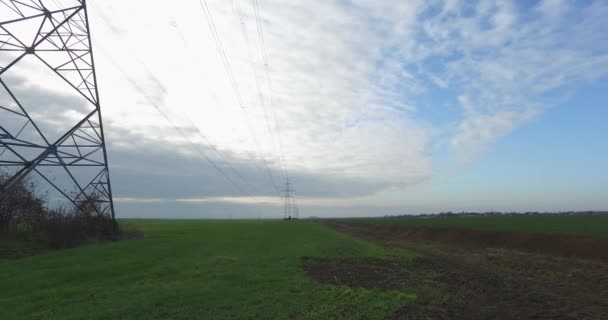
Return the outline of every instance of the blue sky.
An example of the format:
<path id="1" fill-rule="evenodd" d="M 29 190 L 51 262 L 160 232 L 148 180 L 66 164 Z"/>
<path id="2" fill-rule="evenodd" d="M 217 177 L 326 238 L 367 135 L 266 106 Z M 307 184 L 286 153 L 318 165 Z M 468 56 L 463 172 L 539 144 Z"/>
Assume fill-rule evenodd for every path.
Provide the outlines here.
<path id="1" fill-rule="evenodd" d="M 342 1 L 299 1 L 259 0 L 259 17 L 251 0 L 206 0 L 210 12 L 202 12 L 198 1 L 180 1 L 173 4 L 146 2 L 146 15 L 132 15 L 145 1 L 91 0 L 91 25 L 117 211 L 125 217 L 281 217 L 283 206 L 273 185 L 282 186 L 287 172 L 294 183 L 303 215 L 326 216 L 382 215 L 388 212 L 409 213 L 472 210 L 552 211 L 557 210 L 608 210 L 607 142 L 608 54 L 608 4 L 604 1 L 388 1 L 364 0 Z M 50 105 L 60 105 L 43 97 L 54 94 L 64 102 L 68 93 L 33 71 L 37 66 L 33 62 L 22 72 L 8 75 L 32 101 L 46 100 Z M 38 112 L 49 127 L 74 115 L 67 112 L 44 113 L 43 103 Z M 178 133 L 157 110 L 168 115 L 187 137 Z M 222 167 L 233 183 L 216 170 Z M 141 90 L 135 90 L 130 80 L 137 82 Z M 212 18 L 216 33 L 208 27 Z M 217 165 L 212 167 L 201 153 Z"/>
<path id="2" fill-rule="evenodd" d="M 438 195 L 437 202 L 444 203 L 456 202 L 455 210 L 526 210 L 596 210 L 605 207 L 607 173 L 605 169 L 608 156 L 608 128 L 605 124 L 608 114 L 605 104 L 608 81 L 605 79 L 595 84 L 579 88 L 563 102 L 547 110 L 540 116 L 495 142 L 480 156 L 466 164 L 460 165 L 453 161 L 454 154 L 449 152 L 439 152 L 436 157 L 437 173 L 431 180 L 424 193 Z M 465 198 L 469 203 L 463 203 L 453 198 Z"/>

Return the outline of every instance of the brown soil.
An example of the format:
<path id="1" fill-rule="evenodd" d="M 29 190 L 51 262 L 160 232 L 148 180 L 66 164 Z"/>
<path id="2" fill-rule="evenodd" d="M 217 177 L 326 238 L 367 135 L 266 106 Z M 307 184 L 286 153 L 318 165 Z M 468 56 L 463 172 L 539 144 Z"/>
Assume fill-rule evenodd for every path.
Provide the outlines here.
<path id="1" fill-rule="evenodd" d="M 499 231 L 476 230 L 457 228 L 421 227 L 410 227 L 387 225 L 366 224 L 365 230 L 360 228 L 359 232 L 373 233 L 375 238 L 392 238 L 397 237 L 401 239 L 405 238 L 417 241 L 427 241 L 458 244 L 459 246 L 476 247 L 497 247 L 532 252 L 603 261 L 608 263 L 608 237 L 602 237 L 583 235 Z M 343 223 L 339 222 L 343 229 L 348 226 Z M 348 224 L 356 226 L 361 224 Z"/>
<path id="2" fill-rule="evenodd" d="M 538 246 L 534 250 L 522 251 L 514 250 L 509 246 L 501 247 L 499 242 L 485 240 L 485 236 L 457 241 L 466 238 L 467 233 L 460 230 L 449 236 L 438 236 L 427 230 L 398 230 L 394 228 L 382 228 L 374 225 L 339 222 L 330 222 L 329 227 L 342 232 L 384 245 L 402 247 L 418 252 L 420 256 L 412 260 L 356 259 L 345 258 L 330 260 L 303 258 L 303 267 L 306 274 L 322 283 L 389 290 L 416 289 L 418 299 L 415 305 L 405 307 L 395 315 L 393 319 L 608 319 L 608 264 L 597 260 L 597 254 L 590 260 L 563 257 L 559 251 L 556 255 L 538 253 Z"/>
<path id="3" fill-rule="evenodd" d="M 328 284 L 371 289 L 396 290 L 411 287 L 416 284 L 415 279 L 411 277 L 403 261 L 372 258 L 347 258 L 329 259 L 305 257 L 302 260 L 303 269 L 306 275 L 322 283 Z"/>

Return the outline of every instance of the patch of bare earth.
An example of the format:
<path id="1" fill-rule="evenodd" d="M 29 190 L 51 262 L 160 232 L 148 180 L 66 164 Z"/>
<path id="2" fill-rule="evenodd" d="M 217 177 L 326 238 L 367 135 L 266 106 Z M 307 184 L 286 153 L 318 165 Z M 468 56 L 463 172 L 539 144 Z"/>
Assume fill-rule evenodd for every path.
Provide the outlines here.
<path id="1" fill-rule="evenodd" d="M 403 261 L 373 258 L 340 258 L 332 259 L 322 258 L 304 257 L 302 260 L 303 269 L 307 276 L 325 284 L 348 286 L 355 288 L 359 288 L 390 290 L 396 290 L 411 287 L 416 283 Z"/>
<path id="2" fill-rule="evenodd" d="M 420 237 L 430 231 L 419 232 L 399 230 L 392 226 L 386 227 L 356 223 L 332 222 L 326 224 L 335 230 L 383 245 L 401 247 L 418 252 L 420 256 L 414 260 L 356 259 L 350 258 L 328 259 L 303 258 L 303 268 L 307 275 L 321 283 L 390 290 L 401 290 L 405 288 L 415 288 L 418 296 L 416 304 L 405 307 L 394 315 L 394 319 L 608 319 L 608 263 L 594 255 L 587 260 L 568 257 L 561 253 L 549 250 L 549 254 L 539 253 L 536 249 L 528 251 L 501 247 L 498 243 L 488 244 L 481 241 L 474 243 L 466 241 L 442 240 L 440 236 Z"/>

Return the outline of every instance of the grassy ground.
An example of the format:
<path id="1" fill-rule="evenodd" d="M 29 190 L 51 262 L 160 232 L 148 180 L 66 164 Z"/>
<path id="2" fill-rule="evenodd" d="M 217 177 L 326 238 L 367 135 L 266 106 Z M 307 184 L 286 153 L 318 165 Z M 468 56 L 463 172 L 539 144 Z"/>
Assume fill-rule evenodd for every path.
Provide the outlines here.
<path id="1" fill-rule="evenodd" d="M 608 236 L 608 216 L 494 216 L 492 217 L 460 217 L 438 218 L 381 218 L 349 219 L 348 221 L 353 222 L 387 224 L 391 224 L 403 226 L 420 227 L 449 227 L 479 230 L 516 231 L 571 234 L 581 234 L 603 236 Z"/>
<path id="2" fill-rule="evenodd" d="M 319 284 L 305 277 L 301 265 L 301 257 L 390 257 L 394 259 L 406 259 L 409 255 L 403 251 L 392 251 L 334 232 L 321 225 L 308 222 L 257 221 L 128 221 L 128 225 L 135 225 L 148 234 L 145 239 L 115 242 L 47 253 L 21 259 L 0 261 L 0 308 L 3 320 L 10 319 L 384 319 L 415 298 L 411 290 L 380 291 Z"/>

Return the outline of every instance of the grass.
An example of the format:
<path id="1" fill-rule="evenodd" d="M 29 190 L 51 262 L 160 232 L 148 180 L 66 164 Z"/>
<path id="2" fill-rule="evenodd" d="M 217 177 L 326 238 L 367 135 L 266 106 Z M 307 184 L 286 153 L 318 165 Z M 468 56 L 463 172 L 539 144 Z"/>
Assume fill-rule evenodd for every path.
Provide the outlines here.
<path id="1" fill-rule="evenodd" d="M 0 261 L 0 308 L 3 319 L 148 319 L 384 319 L 416 298 L 410 291 L 377 291 L 319 284 L 305 277 L 301 268 L 301 256 L 332 257 L 357 257 L 361 256 L 406 258 L 410 255 L 403 251 L 392 251 L 334 232 L 321 225 L 309 222 L 257 221 L 148 221 L 121 222 L 142 229 L 148 236 L 144 239 L 114 242 L 46 253 L 21 259 Z"/>
<path id="2" fill-rule="evenodd" d="M 435 218 L 373 218 L 351 219 L 348 221 L 364 223 L 390 224 L 411 227 L 440 227 L 473 229 L 477 230 L 508 231 L 540 232 L 545 233 L 578 234 L 600 236 L 608 236 L 608 216 L 491 216 L 489 217 L 457 217 Z"/>

